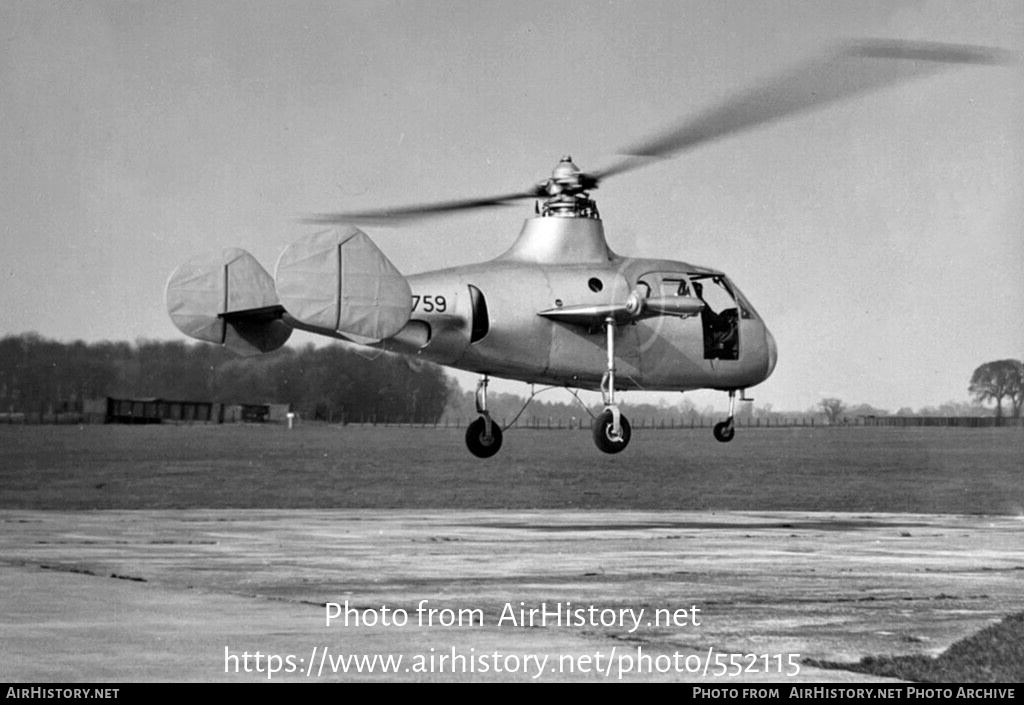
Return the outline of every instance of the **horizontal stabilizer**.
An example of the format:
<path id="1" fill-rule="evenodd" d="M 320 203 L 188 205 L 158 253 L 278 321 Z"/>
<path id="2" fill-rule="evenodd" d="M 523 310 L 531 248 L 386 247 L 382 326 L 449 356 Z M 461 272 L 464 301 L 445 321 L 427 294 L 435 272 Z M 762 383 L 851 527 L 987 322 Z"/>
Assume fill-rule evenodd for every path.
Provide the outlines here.
<path id="1" fill-rule="evenodd" d="M 409 283 L 365 233 L 354 227 L 339 226 L 300 239 L 285 249 L 277 262 L 274 279 L 278 298 L 291 316 L 306 326 L 330 330 L 361 342 L 374 342 L 395 336 L 409 321 L 412 308 L 412 297 Z"/>
<path id="2" fill-rule="evenodd" d="M 223 345 L 241 355 L 252 355 L 279 349 L 288 339 L 293 329 L 281 319 L 284 311 L 277 299 L 273 280 L 252 255 L 241 249 L 230 248 L 218 253 L 200 255 L 179 266 L 169 278 L 166 290 L 166 304 L 173 323 L 185 334 L 203 341 Z"/>

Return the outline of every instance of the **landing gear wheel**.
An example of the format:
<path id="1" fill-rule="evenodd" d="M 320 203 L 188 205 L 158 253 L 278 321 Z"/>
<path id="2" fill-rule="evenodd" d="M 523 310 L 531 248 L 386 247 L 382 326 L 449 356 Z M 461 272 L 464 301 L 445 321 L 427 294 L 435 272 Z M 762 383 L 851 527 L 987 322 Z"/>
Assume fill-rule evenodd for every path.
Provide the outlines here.
<path id="1" fill-rule="evenodd" d="M 724 421 L 715 425 L 713 431 L 714 437 L 720 442 L 725 443 L 731 441 L 735 434 L 735 427 L 731 421 Z"/>
<path id="2" fill-rule="evenodd" d="M 486 420 L 482 417 L 472 422 L 466 431 L 466 444 L 471 453 L 480 458 L 488 458 L 493 456 L 500 450 L 502 443 L 502 430 L 496 422 L 491 421 L 491 436 L 486 438 Z"/>
<path id="3" fill-rule="evenodd" d="M 607 410 L 595 419 L 593 426 L 593 435 L 595 443 L 599 450 L 609 454 L 615 454 L 625 449 L 629 442 L 631 435 L 630 426 L 625 416 L 620 415 L 621 436 L 617 439 L 613 437 L 613 415 L 611 410 Z"/>

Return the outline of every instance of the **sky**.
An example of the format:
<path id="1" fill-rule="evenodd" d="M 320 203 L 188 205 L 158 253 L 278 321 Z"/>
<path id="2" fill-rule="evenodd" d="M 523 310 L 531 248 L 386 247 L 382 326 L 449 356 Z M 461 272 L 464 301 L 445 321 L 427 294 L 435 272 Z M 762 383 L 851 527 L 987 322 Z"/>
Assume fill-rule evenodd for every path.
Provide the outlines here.
<path id="1" fill-rule="evenodd" d="M 1024 50 L 1024 2 L 1006 2 L 616 1 L 562 3 L 489 1 L 303 2 L 297 0 L 192 2 L 0 1 L 0 336 L 32 331 L 57 340 L 181 340 L 164 309 L 163 290 L 171 270 L 198 252 L 243 246 L 271 271 L 282 248 L 316 228 L 298 221 L 302 214 L 484 196 L 524 189 L 545 178 L 561 156 L 569 154 L 586 171 L 614 162 L 618 150 L 853 37 L 923 40 Z M 754 304 L 779 343 L 775 375 L 749 394 L 776 409 L 803 410 L 830 396 L 892 410 L 966 400 L 971 371 L 987 360 L 1024 357 L 1024 79 L 1020 60 L 1011 65 L 958 67 L 730 137 L 609 180 L 595 193 L 612 250 L 625 255 L 680 260 L 724 270 Z M 394 226 L 364 228 L 400 271 L 408 274 L 491 259 L 506 250 L 533 209 L 524 204 Z M 724 404 L 724 395 L 701 392 L 694 402 Z M 525 385 L 496 383 L 491 390 L 524 391 Z"/>

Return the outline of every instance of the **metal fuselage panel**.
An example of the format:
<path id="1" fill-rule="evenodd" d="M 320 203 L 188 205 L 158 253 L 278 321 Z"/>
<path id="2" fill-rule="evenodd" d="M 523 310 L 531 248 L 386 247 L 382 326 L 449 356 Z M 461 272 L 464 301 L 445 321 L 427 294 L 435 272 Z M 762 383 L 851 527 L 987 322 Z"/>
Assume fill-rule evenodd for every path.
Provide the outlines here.
<path id="1" fill-rule="evenodd" d="M 583 245 L 587 262 L 560 263 L 557 248 L 546 242 L 542 256 L 530 258 L 529 227 L 530 220 L 513 249 L 495 261 L 408 276 L 415 304 L 411 319 L 430 326 L 430 342 L 417 350 L 395 346 L 395 350 L 464 370 L 532 383 L 561 385 L 596 390 L 607 368 L 606 333 L 599 324 L 592 327 L 563 323 L 538 316 L 538 312 L 560 306 L 594 305 L 624 302 L 645 273 L 716 274 L 720 272 L 676 261 L 624 258 L 607 251 L 602 230 L 591 232 L 600 221 L 585 221 L 584 235 L 593 241 Z M 656 316 L 615 327 L 616 388 L 682 391 L 701 388 L 734 389 L 752 387 L 767 378 L 774 363 L 767 328 L 756 316 L 740 318 L 738 359 L 706 359 L 701 317 Z M 477 287 L 487 302 L 487 334 L 471 343 L 474 313 L 469 286 Z"/>

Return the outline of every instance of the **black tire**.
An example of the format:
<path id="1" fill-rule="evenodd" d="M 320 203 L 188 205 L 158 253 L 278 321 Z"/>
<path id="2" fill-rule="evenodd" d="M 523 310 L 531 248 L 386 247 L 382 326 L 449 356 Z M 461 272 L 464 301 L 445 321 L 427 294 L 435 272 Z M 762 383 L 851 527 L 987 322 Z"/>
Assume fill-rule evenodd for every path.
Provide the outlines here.
<path id="1" fill-rule="evenodd" d="M 715 425 L 713 431 L 714 437 L 720 442 L 725 443 L 730 441 L 734 438 L 735 432 L 735 428 L 732 422 L 728 421 L 724 421 Z"/>
<path id="2" fill-rule="evenodd" d="M 626 448 L 631 438 L 631 429 L 627 419 L 624 415 L 620 415 L 621 438 L 616 440 L 611 437 L 613 426 L 613 415 L 610 410 L 605 410 L 593 423 L 593 438 L 598 449 L 605 453 L 612 454 L 620 452 Z"/>
<path id="3" fill-rule="evenodd" d="M 471 423 L 466 432 L 466 444 L 471 453 L 480 458 L 488 458 L 493 456 L 500 450 L 502 443 L 502 431 L 498 423 L 491 421 L 491 437 L 486 439 L 486 421 L 482 416 Z"/>

